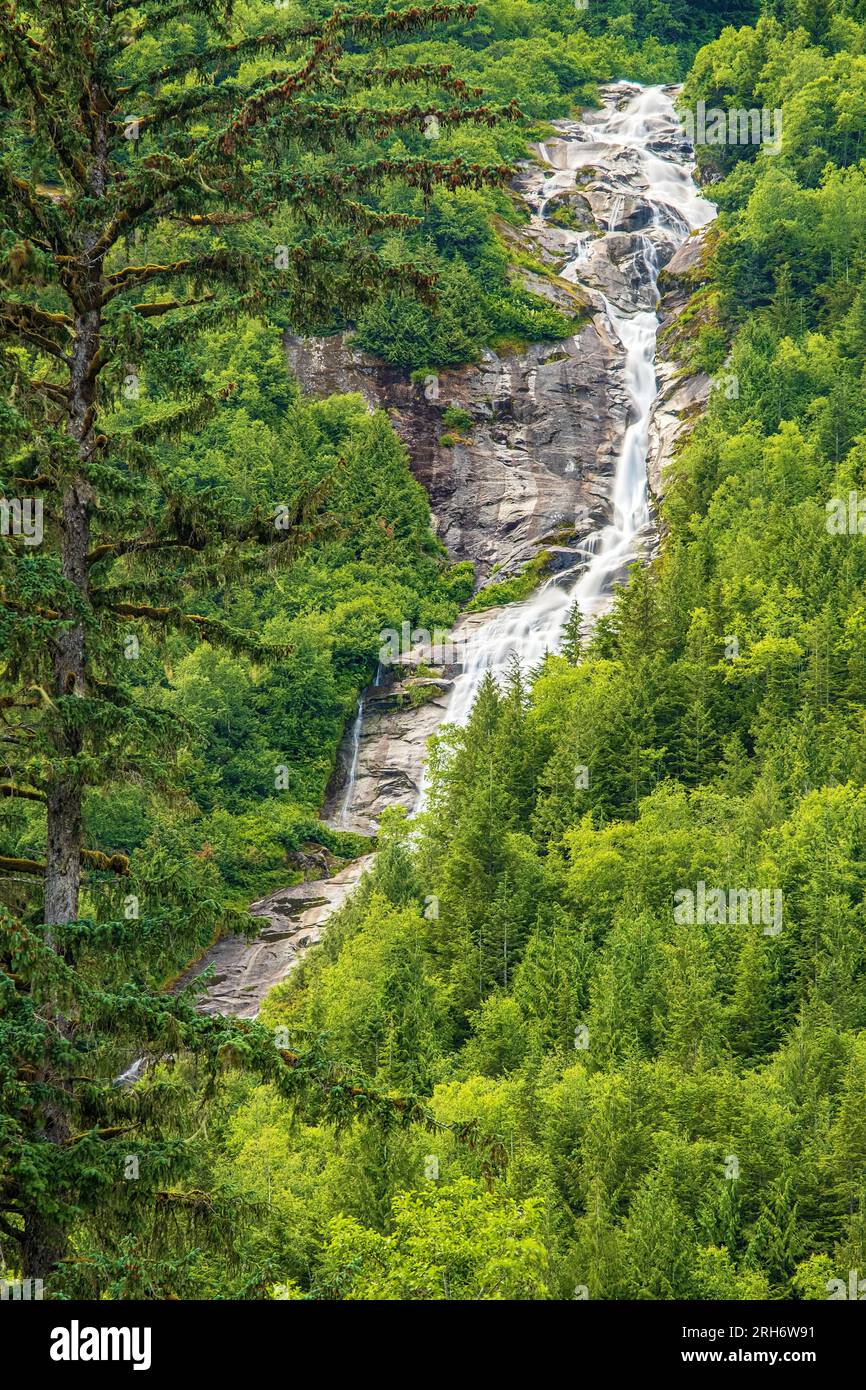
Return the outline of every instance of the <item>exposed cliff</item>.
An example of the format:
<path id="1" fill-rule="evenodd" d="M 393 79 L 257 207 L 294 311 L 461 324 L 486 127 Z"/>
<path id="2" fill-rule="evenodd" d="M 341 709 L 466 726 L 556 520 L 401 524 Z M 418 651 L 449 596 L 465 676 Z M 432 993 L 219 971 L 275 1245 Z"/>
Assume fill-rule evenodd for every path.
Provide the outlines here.
<path id="1" fill-rule="evenodd" d="M 658 394 L 650 420 L 647 472 L 650 490 L 657 501 L 664 495 L 666 471 L 673 460 L 680 440 L 705 408 L 713 383 L 707 373 L 684 370 L 680 355 L 683 333 L 695 331 L 693 322 L 687 331 L 682 320 L 693 295 L 703 282 L 703 271 L 707 250 L 707 233 L 703 229 L 693 235 L 677 250 L 658 278 L 661 295 L 659 308 L 660 324 L 657 364 Z"/>
<path id="2" fill-rule="evenodd" d="M 356 349 L 347 335 L 304 341 L 286 336 L 287 361 L 305 389 L 317 395 L 359 391 L 372 407 L 386 409 L 407 446 L 413 472 L 428 490 L 437 529 L 454 560 L 471 559 L 481 582 L 518 573 L 542 548 L 550 556 L 548 574 L 538 594 L 522 603 L 463 615 L 441 649 L 413 635 L 378 684 L 368 689 L 339 755 L 322 816 L 349 829 L 373 832 L 386 806 L 417 808 L 422 792 L 427 740 L 444 719 L 464 719 L 485 670 L 499 674 L 513 652 L 529 667 L 554 643 L 574 594 L 590 616 L 608 604 L 612 586 L 654 541 L 647 503 L 647 478 L 657 494 L 680 433 L 709 391 L 708 379 L 684 379 L 676 361 L 677 323 L 700 273 L 702 240 L 690 232 L 713 216 L 692 182 L 689 150 L 672 109 L 671 92 L 622 84 L 606 89 L 603 107 L 578 121 L 562 121 L 514 180 L 529 217 L 522 227 L 499 227 L 514 250 L 515 276 L 580 318 L 576 333 L 563 342 L 483 355 L 480 361 L 414 382 L 408 374 Z M 267 987 L 282 978 L 354 885 L 360 868 L 354 864 L 329 880 L 290 888 L 253 906 L 270 923 L 254 946 L 235 938 L 220 943 L 202 964 L 214 963 L 218 976 L 203 1005 L 206 1009 L 253 1014 Z M 472 418 L 459 439 L 444 439 L 443 410 L 453 404 Z M 657 314 L 668 353 L 655 370 Z"/>
<path id="3" fill-rule="evenodd" d="M 543 290 L 568 313 L 581 312 L 585 319 L 576 335 L 562 342 L 529 345 L 525 350 L 501 355 L 486 350 L 478 363 L 430 374 L 425 381 L 413 382 L 408 374 L 352 347 L 348 334 L 306 341 L 286 336 L 287 360 L 305 390 L 320 394 L 359 391 L 372 407 L 385 408 L 409 451 L 413 473 L 428 491 L 435 527 L 453 559 L 474 561 L 478 582 L 486 580 L 495 568 L 502 577 L 517 573 L 552 536 L 571 546 L 596 528 L 609 491 L 609 479 L 628 406 L 621 375 L 622 349 L 589 299 L 566 285 L 525 274 L 529 287 Z M 473 424 L 457 442 L 450 443 L 441 415 L 449 404 L 467 412 Z"/>

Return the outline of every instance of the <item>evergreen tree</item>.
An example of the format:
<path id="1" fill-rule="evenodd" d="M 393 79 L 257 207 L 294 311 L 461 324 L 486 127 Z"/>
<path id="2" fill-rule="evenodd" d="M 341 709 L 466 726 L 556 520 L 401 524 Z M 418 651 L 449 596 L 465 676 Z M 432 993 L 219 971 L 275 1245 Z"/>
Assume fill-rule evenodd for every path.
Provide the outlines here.
<path id="1" fill-rule="evenodd" d="M 768 1195 L 754 1228 L 744 1256 L 746 1265 L 764 1271 L 770 1282 L 780 1293 L 785 1290 L 801 1252 L 801 1239 L 797 1227 L 797 1206 L 792 1196 L 790 1182 L 780 1181 Z"/>
<path id="2" fill-rule="evenodd" d="M 583 641 L 582 631 L 583 619 L 579 604 L 576 600 L 571 606 L 562 633 L 561 650 L 563 655 L 570 665 L 578 665 L 581 656 Z"/>
<path id="3" fill-rule="evenodd" d="M 183 370 L 184 344 L 205 327 L 273 310 L 300 332 L 357 311 L 374 294 L 393 286 L 431 295 L 431 277 L 376 245 L 381 232 L 415 226 L 415 219 L 376 210 L 375 191 L 387 179 L 427 191 L 502 177 L 499 166 L 370 154 L 370 138 L 438 123 L 492 123 L 500 114 L 442 64 L 409 64 L 387 48 L 429 25 L 472 13 L 464 6 L 332 15 L 296 24 L 266 14 L 238 29 L 224 4 L 197 0 L 188 24 L 174 27 L 182 11 L 161 0 L 133 10 L 115 0 L 47 1 L 36 16 L 4 1 L 0 9 L 3 121 L 0 134 L 3 378 L 9 400 L 0 422 L 6 453 L 0 491 L 35 503 L 45 524 L 40 547 L 2 538 L 0 603 L 4 656 L 0 701 L 7 726 L 4 796 L 43 807 L 44 858 L 5 853 L 0 868 L 42 886 L 42 929 L 32 893 L 18 919 L 4 917 L 0 946 L 6 1007 L 3 1100 L 14 1119 L 2 1137 L 9 1161 L 0 1196 L 3 1229 L 21 1245 L 24 1274 L 58 1278 L 71 1227 L 111 1192 L 132 1231 L 153 1221 L 142 1193 L 166 1193 L 180 1147 L 126 1088 L 111 1085 L 120 1041 L 155 1058 L 186 1044 L 218 1055 L 217 1034 L 184 1009 L 141 992 L 200 942 L 201 926 L 128 892 L 122 911 L 95 925 L 94 875 L 128 875 L 128 860 L 85 843 L 87 798 L 130 779 L 153 783 L 165 770 L 173 725 L 133 690 L 127 658 L 154 635 L 175 631 L 257 655 L 275 651 L 221 618 L 219 593 L 231 579 L 285 565 L 326 524 L 326 481 L 312 486 L 300 475 L 293 493 L 252 514 L 236 513 L 166 466 L 162 446 L 219 408 L 220 399 L 190 392 L 178 403 L 142 399 L 150 361 Z M 140 1177 L 122 1181 L 133 1134 Z M 379 98 L 420 84 L 430 100 Z M 214 596 L 203 613 L 191 606 L 205 590 Z"/>

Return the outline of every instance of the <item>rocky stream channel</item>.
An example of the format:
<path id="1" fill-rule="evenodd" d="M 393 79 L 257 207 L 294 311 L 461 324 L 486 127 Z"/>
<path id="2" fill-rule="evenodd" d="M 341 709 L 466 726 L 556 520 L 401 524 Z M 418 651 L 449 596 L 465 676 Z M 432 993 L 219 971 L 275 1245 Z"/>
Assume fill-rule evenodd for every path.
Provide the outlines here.
<path id="1" fill-rule="evenodd" d="M 487 350 L 476 364 L 437 373 L 435 394 L 411 381 L 408 374 L 352 347 L 345 334 L 317 340 L 286 339 L 287 362 L 305 389 L 318 395 L 356 390 L 375 408 L 384 408 L 409 449 L 413 473 L 428 491 L 435 527 L 453 560 L 472 559 L 480 583 L 513 577 L 542 550 L 548 557 L 546 576 L 530 600 L 465 615 L 457 623 L 443 652 L 418 644 L 386 669 L 363 694 L 341 747 L 322 817 L 342 828 L 374 833 L 384 808 L 400 803 L 412 812 L 423 803 L 426 742 L 442 721 L 465 722 L 485 673 L 502 673 L 515 652 L 526 670 L 556 646 L 570 606 L 576 599 L 589 623 L 609 604 L 614 584 L 658 543 L 652 513 L 679 436 L 705 403 L 712 385 L 706 376 L 685 376 L 676 361 L 657 352 L 657 340 L 676 342 L 675 322 L 700 278 L 704 231 L 716 212 L 695 185 L 693 157 L 673 108 L 677 89 L 617 83 L 602 90 L 602 108 L 553 124 L 556 133 L 539 146 L 513 182 L 531 214 L 526 225 L 499 227 L 519 259 L 541 263 L 547 272 L 516 270 L 526 285 L 580 320 L 574 337 L 501 356 Z M 368 855 L 329 875 L 326 855 L 306 881 L 271 894 L 250 907 L 263 926 L 255 941 L 229 936 L 212 947 L 186 978 L 214 969 L 199 1006 L 206 1012 L 254 1017 L 266 992 L 289 972 L 358 883 L 371 859 Z M 442 407 L 450 403 L 468 412 L 474 424 L 457 443 L 440 444 Z M 429 686 L 419 704 L 408 697 L 421 682 Z"/>

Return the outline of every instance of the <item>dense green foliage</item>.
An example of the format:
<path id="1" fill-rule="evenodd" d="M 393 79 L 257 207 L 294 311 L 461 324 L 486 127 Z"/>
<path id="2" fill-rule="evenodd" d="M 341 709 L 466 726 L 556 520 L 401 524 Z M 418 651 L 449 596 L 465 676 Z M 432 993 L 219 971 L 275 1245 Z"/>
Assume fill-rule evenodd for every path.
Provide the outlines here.
<path id="1" fill-rule="evenodd" d="M 347 140 L 325 138 L 328 112 L 299 113 L 304 134 L 276 140 L 208 208 L 244 207 L 238 224 L 196 225 L 221 167 L 143 225 L 131 257 L 158 267 L 187 256 L 195 267 L 167 275 L 175 303 L 163 316 L 135 276 L 113 313 L 95 456 L 77 454 L 99 496 L 93 544 L 115 546 L 124 535 L 194 552 L 181 561 L 110 550 L 93 570 L 109 600 L 70 595 L 56 515 L 41 550 L 2 540 L 3 903 L 0 937 L 0 1227 L 5 1255 L 32 1210 L 55 1233 L 49 1289 L 106 1296 L 364 1299 L 826 1298 L 827 1280 L 866 1266 L 866 553 L 862 534 L 828 530 L 827 502 L 866 488 L 866 175 L 862 159 L 866 25 L 861 4 L 777 0 L 750 29 L 757 5 L 493 0 L 426 37 L 388 32 L 403 64 L 438 69 L 398 84 L 412 118 L 364 116 Z M 499 180 L 536 125 L 590 100 L 600 79 L 672 80 L 692 65 L 682 104 L 782 108 L 782 152 L 744 146 L 698 152 L 722 213 L 678 347 L 691 366 L 736 378 L 737 392 L 716 391 L 667 482 L 664 553 L 632 578 L 583 650 L 574 613 L 563 655 L 482 690 L 466 730 L 443 730 L 433 744 L 429 808 L 414 836 L 398 812 L 384 818 L 376 866 L 297 971 L 267 999 L 259 1026 L 203 1018 L 158 986 L 266 889 L 292 880 L 295 852 L 311 838 L 342 855 L 361 847 L 316 819 L 344 724 L 373 670 L 382 627 L 447 625 L 472 592 L 465 566 L 450 567 L 391 425 L 352 396 L 306 401 L 286 374 L 280 331 L 352 326 L 361 345 L 409 370 L 469 361 L 488 343 L 561 336 L 568 323 L 522 289 L 495 228 L 519 213 Z M 76 459 L 51 412 L 58 360 L 63 298 L 35 232 L 23 238 L 22 177 L 48 202 L 66 176 L 46 154 L 58 131 L 46 117 L 36 147 L 12 126 L 1 167 L 14 217 L 4 223 L 4 489 L 67 487 Z M 128 55 L 113 58 L 131 82 L 162 64 L 175 65 L 145 105 L 157 121 L 178 111 L 197 139 L 273 75 L 274 54 L 206 58 L 226 41 L 218 10 L 205 3 L 161 25 L 145 0 Z M 46 844 L 43 789 L 60 775 L 81 784 L 85 862 L 79 913 L 44 928 L 33 878 Z M 675 920 L 675 894 L 700 882 L 780 892 L 783 927 Z M 53 684 L 50 656 L 63 631 L 87 627 L 90 698 Z M 394 107 L 393 89 L 367 74 L 363 32 L 348 44 L 348 106 Z M 335 157 L 345 179 L 313 217 L 319 271 L 301 254 L 312 230 L 297 208 Z M 527 120 L 448 122 L 438 84 L 463 105 L 517 102 Z M 175 132 L 138 150 L 144 183 L 183 163 Z M 285 504 L 293 543 L 277 566 L 261 527 Z M 143 1051 L 153 1064 L 136 1087 L 113 1086 L 118 1070 Z M 522 598 L 532 573 L 476 597 L 474 606 Z M 249 3 L 229 36 L 260 31 L 272 8 Z M 290 252 L 291 284 L 269 285 L 275 245 Z M 311 20 L 319 7 L 298 4 L 280 20 Z M 352 181 L 373 160 L 382 177 Z"/>
<path id="2" fill-rule="evenodd" d="M 722 37 L 699 53 L 681 103 L 783 109 L 782 153 L 738 147 L 698 152 L 723 214 L 677 349 L 738 388 L 716 391 L 667 480 L 665 553 L 632 579 L 582 655 L 578 645 L 499 691 L 487 684 L 465 729 L 438 736 L 430 808 L 416 845 L 394 824 L 371 880 L 299 971 L 267 1001 L 269 1021 L 324 1033 L 335 1057 L 351 1056 L 382 1086 L 420 1086 L 440 1119 L 474 1119 L 502 1151 L 492 1159 L 428 1136 L 378 1149 L 360 1126 L 326 1157 L 309 1131 L 280 1159 L 286 1203 L 304 1191 L 303 1237 L 287 1204 L 262 1240 L 280 1242 L 294 1296 L 448 1298 L 456 1281 L 473 1296 L 645 1298 L 827 1298 L 828 1282 L 866 1264 L 866 667 L 866 550 L 857 523 L 827 527 L 833 500 L 866 495 L 863 183 L 860 136 L 865 32 L 853 7 L 830 7 L 820 25 L 812 5 Z M 780 892 L 780 932 L 754 921 L 677 922 L 674 895 L 700 883 Z M 228 1122 L 223 1181 L 261 1193 L 261 1178 L 246 1162 L 265 1105 L 279 1133 L 278 1109 L 257 1090 Z M 494 1213 L 524 1257 L 520 1288 L 508 1267 L 491 1269 L 487 1230 Z M 470 1191 L 480 1208 L 475 1223 L 463 1223 Z M 436 1256 L 422 1253 L 437 1230 Z"/>
<path id="3" fill-rule="evenodd" d="M 724 27 L 743 25 L 755 20 L 768 7 L 760 0 L 586 0 L 583 10 L 583 19 L 588 32 L 593 35 L 621 36 L 629 41 L 644 45 L 649 41 L 662 39 L 665 45 L 675 50 L 680 62 L 688 66 L 697 48 L 711 39 Z M 813 0 L 789 0 L 788 11 L 795 12 L 815 9 Z"/>
<path id="4" fill-rule="evenodd" d="M 436 311 L 396 291 L 366 308 L 357 323 L 357 343 L 389 362 L 416 370 L 459 364 L 477 356 L 482 347 L 561 338 L 569 333 L 569 321 L 549 304 L 522 288 L 520 273 L 510 268 L 508 253 L 496 231 L 496 216 L 512 221 L 526 216 L 525 208 L 500 189 L 435 195 L 426 208 L 417 192 L 385 205 L 420 216 L 419 226 L 409 237 L 395 236 L 388 241 L 388 255 L 416 254 L 424 267 L 436 273 L 439 287 Z M 602 5 L 579 11 L 570 0 L 498 0 L 482 5 L 469 25 L 453 27 L 451 37 L 408 46 L 414 61 L 452 63 L 465 79 L 503 101 L 514 99 L 533 126 L 595 101 L 596 82 L 625 76 L 644 81 L 672 81 L 683 71 L 684 51 L 666 39 L 670 31 L 692 43 L 717 29 L 725 14 L 686 23 L 683 4 L 642 6 L 634 21 L 607 23 Z M 500 125 L 487 131 L 461 129 L 452 133 L 430 126 L 412 141 L 396 136 L 389 147 L 394 156 L 432 146 L 443 154 L 461 153 L 474 158 L 515 160 L 524 153 L 527 130 Z M 751 5 L 722 6 L 735 18 L 749 17 Z"/>
<path id="5" fill-rule="evenodd" d="M 501 161 L 386 157 L 376 141 L 434 118 L 449 126 L 517 119 L 514 107 L 491 105 L 443 65 L 406 62 L 391 51 L 405 36 L 471 13 L 463 6 L 318 16 L 251 5 L 238 17 L 205 0 L 184 21 L 173 6 L 89 1 L 35 12 L 0 4 L 0 192 L 3 490 L 0 602 L 4 909 L 0 913 L 0 1228 L 26 1275 L 46 1278 L 50 1291 L 95 1286 L 121 1268 L 129 1241 L 182 1287 L 193 1226 L 220 1240 L 215 1206 L 188 1183 L 196 1109 L 223 1056 L 240 1054 L 292 1096 L 324 1090 L 323 1111 L 337 1121 L 355 1105 L 395 1117 L 393 1102 L 353 1086 L 313 1049 L 291 1054 L 259 1030 L 197 1018 L 186 1000 L 155 990 L 223 929 L 245 925 L 251 886 L 292 872 L 290 851 L 311 831 L 335 848 L 358 848 L 314 823 L 351 689 L 369 673 L 381 623 L 408 610 L 446 621 L 466 593 L 430 533 L 428 505 L 389 426 L 352 398 L 306 406 L 286 380 L 278 327 L 315 328 L 326 310 L 346 318 L 395 288 L 430 299 L 434 280 L 416 261 L 383 253 L 377 235 L 414 227 L 416 220 L 367 202 L 381 188 L 483 187 L 508 175 Z M 196 1057 L 174 1082 L 138 1089 L 117 1081 L 121 1064 L 174 1051 Z M 38 519 L 38 534 L 18 524 L 22 494 Z M 404 1124 L 422 1112 L 409 1100 L 398 1111 Z"/>

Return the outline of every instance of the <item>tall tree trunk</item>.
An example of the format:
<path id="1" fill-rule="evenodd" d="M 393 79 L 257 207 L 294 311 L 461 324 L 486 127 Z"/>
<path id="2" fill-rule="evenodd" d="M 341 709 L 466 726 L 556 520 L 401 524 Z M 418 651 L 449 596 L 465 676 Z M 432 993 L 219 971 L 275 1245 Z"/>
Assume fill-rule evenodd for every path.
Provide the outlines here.
<path id="1" fill-rule="evenodd" d="M 77 920 L 79 909 L 83 787 L 80 775 L 65 770 L 62 764 L 47 786 L 47 846 L 43 920 L 49 927 Z M 65 491 L 62 506 L 62 574 L 80 598 L 88 600 L 89 487 L 83 476 L 77 475 Z M 92 386 L 88 389 L 89 370 L 98 345 L 99 315 L 88 314 L 76 322 L 71 379 L 70 432 L 77 441 L 81 460 L 92 428 Z M 25 1215 L 22 1261 L 24 1276 L 44 1279 L 50 1297 L 52 1272 L 68 1251 L 64 1221 L 35 1207 Z M 74 621 L 55 638 L 53 694 L 57 697 L 82 697 L 85 693 L 85 631 L 80 619 Z M 61 1147 L 72 1134 L 69 1106 L 63 1103 L 63 1095 L 71 1097 L 71 1087 L 46 1058 L 42 1079 L 56 1094 L 40 1106 L 37 1124 L 40 1139 Z M 74 758 L 82 751 L 83 739 L 77 721 L 59 714 L 54 739 L 59 761 Z M 74 1035 L 74 1022 L 54 1011 L 53 1028 L 68 1039 Z"/>
<path id="2" fill-rule="evenodd" d="M 22 1269 L 24 1278 L 40 1278 L 45 1283 L 47 1295 L 51 1297 L 51 1277 L 57 1265 L 67 1254 L 68 1240 L 65 1223 L 37 1208 L 32 1208 L 24 1216 L 24 1236 L 21 1249 Z M 52 1102 L 45 1102 L 40 1108 L 40 1137 L 59 1146 L 66 1142 L 71 1134 L 67 1108 Z M 46 1072 L 45 1079 L 56 1082 L 57 1078 Z"/>
<path id="3" fill-rule="evenodd" d="M 101 341 L 102 264 L 89 256 L 98 236 L 95 229 L 85 235 L 80 269 L 75 278 L 75 310 L 69 386 L 68 432 L 76 445 L 79 467 L 86 465 L 92 450 L 96 397 L 96 367 Z M 51 925 L 77 919 L 80 873 L 82 787 L 79 775 L 68 776 L 62 772 L 47 787 L 47 858 L 45 888 L 45 923 Z M 62 544 L 61 557 L 63 577 L 85 606 L 89 597 L 88 563 L 89 513 L 92 491 L 81 471 L 68 483 L 63 496 L 61 522 Z M 85 632 L 80 617 L 58 635 L 54 649 L 54 694 L 59 697 L 86 695 Z M 91 190 L 97 199 L 105 192 L 106 134 L 104 118 L 97 123 L 95 152 L 90 174 Z M 76 721 L 60 717 L 56 739 L 59 757 L 76 757 L 82 749 L 82 736 Z"/>
<path id="4" fill-rule="evenodd" d="M 61 769 L 47 787 L 47 848 L 44 913 L 45 924 L 60 924 L 77 919 L 80 872 L 82 789 L 80 776 Z M 65 490 L 62 507 L 62 575 L 85 603 L 88 597 L 89 486 L 79 474 Z M 53 691 L 56 697 L 85 696 L 85 636 L 83 623 L 78 618 L 55 639 Z M 71 374 L 74 412 L 70 420 L 70 433 L 76 433 L 79 423 L 89 432 L 87 421 L 92 414 L 92 402 L 88 403 L 83 383 L 75 379 L 86 370 L 95 350 L 98 332 L 77 333 Z M 60 759 L 75 758 L 82 750 L 82 735 L 76 721 L 60 716 L 54 741 Z M 84 440 L 79 439 L 79 453 L 83 451 Z M 78 357 L 86 359 L 81 366 Z"/>
<path id="5" fill-rule="evenodd" d="M 88 555 L 91 489 L 83 471 L 92 451 L 96 400 L 96 365 L 101 342 L 102 265 L 89 257 L 98 233 L 85 234 L 73 300 L 75 307 L 69 383 L 68 432 L 75 444 L 79 469 L 63 491 L 61 519 L 61 563 L 63 577 L 83 606 L 89 601 Z M 83 787 L 80 772 L 64 769 L 63 761 L 78 758 L 84 743 L 79 722 L 63 713 L 61 704 L 53 738 L 60 765 L 47 787 L 47 844 L 43 919 L 48 927 L 75 921 L 79 914 Z M 49 1296 L 52 1272 L 67 1253 L 68 1238 L 63 1220 L 36 1207 L 25 1214 L 22 1259 L 24 1276 L 45 1279 Z M 85 628 L 80 616 L 71 605 L 66 615 L 71 621 L 55 638 L 53 648 L 53 696 L 58 699 L 86 696 Z M 61 1147 L 72 1135 L 70 1083 L 46 1060 L 42 1075 L 55 1094 L 40 1106 L 36 1129 L 43 1140 Z M 90 183 L 95 198 L 105 192 L 106 132 L 104 118 L 97 123 Z M 53 1028 L 68 1039 L 74 1037 L 74 1022 L 53 1011 Z"/>

